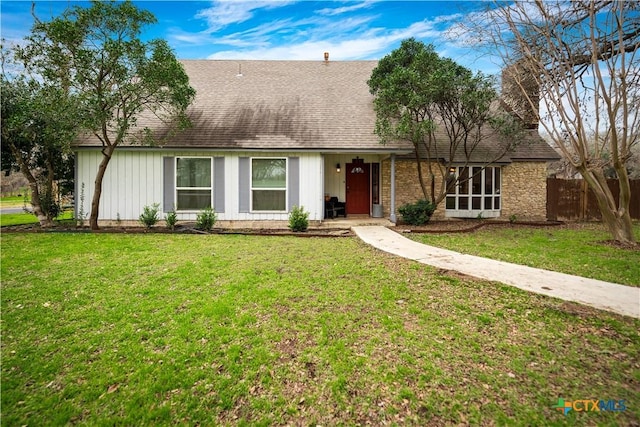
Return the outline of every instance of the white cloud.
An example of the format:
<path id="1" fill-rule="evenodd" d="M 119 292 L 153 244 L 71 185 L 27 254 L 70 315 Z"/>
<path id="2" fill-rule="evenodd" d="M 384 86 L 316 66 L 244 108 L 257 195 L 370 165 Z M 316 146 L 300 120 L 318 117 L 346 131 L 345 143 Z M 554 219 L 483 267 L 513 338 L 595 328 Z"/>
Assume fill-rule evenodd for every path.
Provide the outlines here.
<path id="1" fill-rule="evenodd" d="M 285 6 L 292 2 L 285 0 L 261 1 L 229 0 L 215 0 L 211 7 L 199 11 L 195 18 L 205 18 L 209 26 L 208 31 L 213 32 L 232 24 L 244 22 L 250 19 L 254 16 L 254 11 L 261 9 L 272 9 Z"/>
<path id="2" fill-rule="evenodd" d="M 369 18 L 363 17 L 358 17 L 334 21 L 323 18 L 311 18 L 299 20 L 285 19 L 269 22 L 247 30 L 230 34 L 214 39 L 215 43 L 237 46 L 250 46 L 254 45 L 262 47 L 277 44 L 294 44 L 318 40 L 330 40 L 345 37 L 355 32 L 362 34 L 368 31 Z"/>
<path id="3" fill-rule="evenodd" d="M 349 6 L 345 6 L 336 8 L 325 8 L 314 11 L 318 14 L 328 16 L 333 16 L 342 14 L 370 7 L 376 2 L 368 0 L 360 3 L 353 4 Z"/>
<path id="4" fill-rule="evenodd" d="M 186 32 L 178 28 L 170 28 L 167 32 L 169 38 L 172 44 L 180 44 L 197 45 L 197 46 L 209 44 L 211 43 L 211 36 L 207 33 L 199 32 L 201 33 L 192 33 Z"/>
<path id="5" fill-rule="evenodd" d="M 488 57 L 470 49 L 461 42 L 461 38 L 447 39 L 445 36 L 455 24 L 473 15 L 459 11 L 444 15 L 436 15 L 402 25 L 386 18 L 381 9 L 373 7 L 384 3 L 366 0 L 361 2 L 324 2 L 326 7 L 298 17 L 292 9 L 286 13 L 275 13 L 270 20 L 261 15 L 269 9 L 286 5 L 291 2 L 238 2 L 216 1 L 211 8 L 201 11 L 198 16 L 207 17 L 209 29 L 196 33 L 175 29 L 169 34 L 169 39 L 187 49 L 198 49 L 200 56 L 212 59 L 320 60 L 324 52 L 329 51 L 331 60 L 379 59 L 398 47 L 401 41 L 410 37 L 434 44 L 440 55 L 448 57 L 463 65 L 476 70 L 481 69 L 488 73 L 495 72 L 498 68 Z M 228 26 L 223 30 L 215 31 L 216 26 Z"/>
<path id="6" fill-rule="evenodd" d="M 376 59 L 382 57 L 390 51 L 392 46 L 404 39 L 411 37 L 421 38 L 438 36 L 440 32 L 434 29 L 429 21 L 420 21 L 406 28 L 397 29 L 389 32 L 380 28 L 368 30 L 356 36 L 350 37 L 327 39 L 312 37 L 305 41 L 283 44 L 276 46 L 263 46 L 256 49 L 236 50 L 230 50 L 220 51 L 208 56 L 208 59 L 243 59 L 296 60 L 314 60 L 322 58 L 323 52 L 328 51 L 332 60 L 361 59 Z"/>

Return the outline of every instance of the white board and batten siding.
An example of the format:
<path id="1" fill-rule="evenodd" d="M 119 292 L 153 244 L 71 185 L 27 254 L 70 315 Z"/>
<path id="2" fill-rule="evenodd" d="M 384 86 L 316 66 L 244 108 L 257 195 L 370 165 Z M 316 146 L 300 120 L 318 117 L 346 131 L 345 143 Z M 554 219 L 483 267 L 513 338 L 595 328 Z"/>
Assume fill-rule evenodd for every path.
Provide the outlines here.
<path id="1" fill-rule="evenodd" d="M 159 202 L 162 218 L 166 212 L 163 208 L 164 192 L 164 158 L 169 157 L 213 157 L 215 162 L 224 157 L 224 211 L 217 214 L 219 220 L 259 221 L 264 220 L 288 220 L 288 213 L 250 212 L 242 212 L 240 197 L 240 158 L 263 157 L 288 158 L 291 166 L 297 163 L 298 186 L 292 182 L 295 178 L 290 170 L 288 174 L 288 190 L 298 188 L 297 204 L 303 206 L 309 214 L 309 220 L 322 220 L 324 213 L 323 180 L 324 174 L 322 155 L 318 153 L 282 152 L 236 152 L 190 151 L 130 150 L 120 149 L 115 151 L 105 173 L 103 182 L 99 216 L 99 220 L 137 220 L 144 207 Z M 76 215 L 80 213 L 82 197 L 84 202 L 82 209 L 88 215 L 94 190 L 95 175 L 102 157 L 101 152 L 96 150 L 82 150 L 77 153 L 76 188 Z M 195 220 L 197 213 L 178 213 L 178 220 Z M 84 196 L 80 194 L 84 183 Z"/>

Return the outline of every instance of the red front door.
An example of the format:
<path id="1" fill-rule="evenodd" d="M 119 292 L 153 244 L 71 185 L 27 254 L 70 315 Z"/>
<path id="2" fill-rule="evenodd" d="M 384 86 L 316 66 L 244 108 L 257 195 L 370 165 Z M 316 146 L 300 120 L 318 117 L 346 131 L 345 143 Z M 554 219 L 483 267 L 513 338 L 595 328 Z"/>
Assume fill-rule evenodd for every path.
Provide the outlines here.
<path id="1" fill-rule="evenodd" d="M 346 211 L 347 215 L 354 214 L 370 214 L 370 164 L 360 163 L 346 163 Z"/>

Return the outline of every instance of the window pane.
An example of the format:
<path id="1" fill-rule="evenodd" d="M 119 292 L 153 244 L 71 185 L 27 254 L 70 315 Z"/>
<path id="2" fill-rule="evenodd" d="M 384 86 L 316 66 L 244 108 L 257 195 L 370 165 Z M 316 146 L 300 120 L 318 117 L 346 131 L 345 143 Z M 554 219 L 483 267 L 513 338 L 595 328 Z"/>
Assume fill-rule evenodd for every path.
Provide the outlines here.
<path id="1" fill-rule="evenodd" d="M 280 190 L 252 190 L 253 205 L 252 208 L 255 211 L 286 211 L 286 206 L 285 199 L 286 191 Z"/>
<path id="2" fill-rule="evenodd" d="M 211 187 L 211 158 L 177 158 L 177 187 Z"/>
<path id="3" fill-rule="evenodd" d="M 455 197 L 447 197 L 446 200 L 446 209 L 455 209 Z"/>
<path id="4" fill-rule="evenodd" d="M 478 210 L 482 209 L 481 206 L 481 197 L 472 197 L 472 209 Z"/>
<path id="5" fill-rule="evenodd" d="M 465 194 L 465 195 L 469 193 L 469 168 L 465 167 L 461 169 L 459 181 L 459 194 Z"/>
<path id="6" fill-rule="evenodd" d="M 491 210 L 492 208 L 492 204 L 493 198 L 491 197 L 485 197 L 484 200 L 484 209 Z"/>
<path id="7" fill-rule="evenodd" d="M 468 197 L 460 197 L 459 200 L 459 204 L 458 209 L 461 210 L 465 210 L 469 209 L 469 202 Z"/>
<path id="8" fill-rule="evenodd" d="M 485 194 L 493 194 L 493 172 L 494 168 L 489 168 L 485 169 Z"/>
<path id="9" fill-rule="evenodd" d="M 252 159 L 252 188 L 286 188 L 286 159 Z"/>
<path id="10" fill-rule="evenodd" d="M 500 199 L 499 197 L 495 197 L 494 200 L 494 209 L 499 210 L 500 208 Z"/>
<path id="11" fill-rule="evenodd" d="M 177 210 L 200 210 L 211 207 L 211 190 L 177 190 Z"/>
<path id="12" fill-rule="evenodd" d="M 478 167 L 473 167 L 472 170 L 472 194 L 481 194 L 482 192 L 482 187 L 481 183 L 482 179 L 482 168 Z"/>
<path id="13" fill-rule="evenodd" d="M 495 185 L 494 183 L 495 194 L 500 194 L 500 183 L 501 173 L 500 175 L 501 169 L 499 168 L 495 168 Z"/>
<path id="14" fill-rule="evenodd" d="M 455 194 L 456 192 L 456 187 L 455 183 L 456 179 L 455 172 L 451 171 L 448 175 L 446 179 L 447 185 L 447 194 Z"/>

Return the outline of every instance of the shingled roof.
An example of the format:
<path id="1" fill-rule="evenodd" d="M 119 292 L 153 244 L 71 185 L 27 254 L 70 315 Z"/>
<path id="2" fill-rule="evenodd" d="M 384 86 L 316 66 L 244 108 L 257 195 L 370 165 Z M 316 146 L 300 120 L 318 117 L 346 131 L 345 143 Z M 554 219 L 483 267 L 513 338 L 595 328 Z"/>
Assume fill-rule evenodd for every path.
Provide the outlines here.
<path id="1" fill-rule="evenodd" d="M 495 135 L 488 133 L 484 136 L 482 141 L 472 149 L 466 149 L 461 143 L 455 153 L 451 153 L 448 138 L 442 126 L 438 126 L 436 133 L 437 143 L 431 147 L 431 155 L 427 157 L 427 152 L 424 146 L 420 147 L 419 154 L 422 159 L 430 158 L 434 160 L 439 160 L 449 163 L 471 163 L 484 164 L 491 163 L 506 164 L 516 161 L 554 161 L 561 158 L 558 154 L 539 134 L 537 129 L 524 130 L 515 141 L 507 141 Z M 415 152 L 400 156 L 400 158 L 415 159 Z"/>
<path id="2" fill-rule="evenodd" d="M 183 64 L 191 85 L 196 91 L 196 99 L 187 111 L 194 126 L 165 141 L 164 148 L 251 149 L 280 149 L 342 151 L 372 151 L 387 152 L 412 149 L 407 143 L 382 144 L 374 133 L 375 115 L 367 82 L 377 61 L 323 61 L 183 60 Z M 150 117 L 138 120 L 139 127 L 149 126 L 160 138 L 167 131 Z M 96 140 L 84 140 L 80 146 L 96 145 Z"/>
<path id="3" fill-rule="evenodd" d="M 242 60 L 182 60 L 191 85 L 196 91 L 196 99 L 187 111 L 194 126 L 165 140 L 163 148 L 195 148 L 229 150 L 263 149 L 280 150 L 309 150 L 331 152 L 382 152 L 411 153 L 412 145 L 405 141 L 392 142 L 382 145 L 374 131 L 376 117 L 373 108 L 373 96 L 369 93 L 368 80 L 378 61 L 276 61 Z M 140 117 L 138 126 L 151 128 L 160 140 L 168 130 L 151 117 Z M 542 148 L 519 149 L 518 158 L 535 157 L 541 153 L 543 158 L 551 155 L 544 149 L 553 150 L 544 142 Z M 79 142 L 78 146 L 96 146 L 100 143 L 93 137 Z"/>

